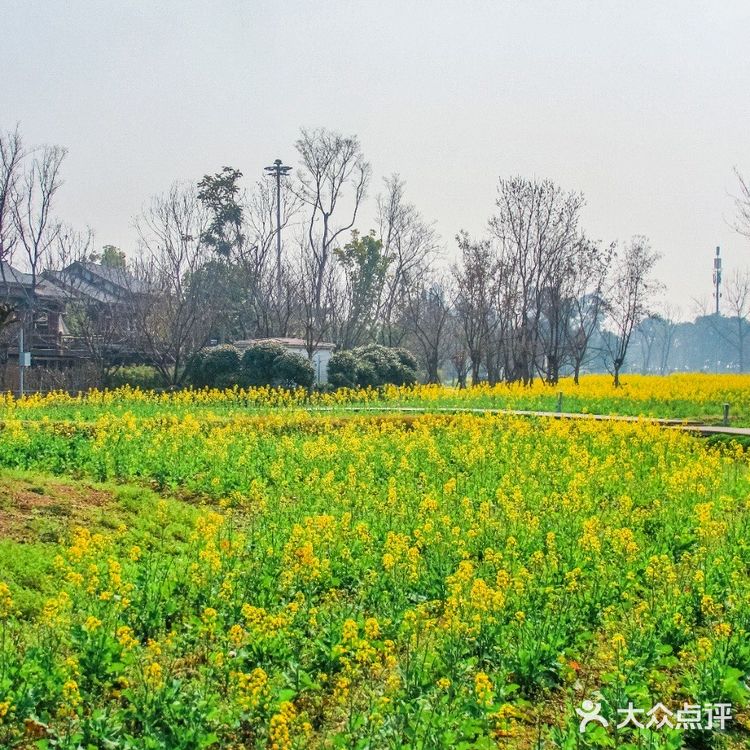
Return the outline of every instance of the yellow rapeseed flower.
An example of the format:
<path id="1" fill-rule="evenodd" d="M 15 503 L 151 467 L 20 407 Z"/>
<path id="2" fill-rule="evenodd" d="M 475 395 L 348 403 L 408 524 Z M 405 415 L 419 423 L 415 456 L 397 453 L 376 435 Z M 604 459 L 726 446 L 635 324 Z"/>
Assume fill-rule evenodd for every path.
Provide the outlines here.
<path id="1" fill-rule="evenodd" d="M 6 583 L 0 581 L 0 620 L 7 619 L 12 613 L 14 604 L 11 596 L 10 589 Z"/>
<path id="2" fill-rule="evenodd" d="M 486 673 L 480 671 L 475 675 L 474 684 L 475 695 L 480 706 L 487 708 L 491 706 L 494 701 L 494 692 L 492 683 Z"/>

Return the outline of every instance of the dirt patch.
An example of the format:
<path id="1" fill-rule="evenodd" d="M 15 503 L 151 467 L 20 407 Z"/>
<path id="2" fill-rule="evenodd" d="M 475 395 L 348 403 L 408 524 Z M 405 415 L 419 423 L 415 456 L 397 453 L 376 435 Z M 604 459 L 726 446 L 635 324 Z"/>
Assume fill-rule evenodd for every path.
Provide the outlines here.
<path id="1" fill-rule="evenodd" d="M 85 526 L 92 510 L 99 509 L 113 502 L 112 494 L 85 484 L 68 484 L 52 479 L 22 479 L 0 475 L 0 539 L 11 539 L 15 541 L 55 541 L 63 527 L 79 524 Z"/>

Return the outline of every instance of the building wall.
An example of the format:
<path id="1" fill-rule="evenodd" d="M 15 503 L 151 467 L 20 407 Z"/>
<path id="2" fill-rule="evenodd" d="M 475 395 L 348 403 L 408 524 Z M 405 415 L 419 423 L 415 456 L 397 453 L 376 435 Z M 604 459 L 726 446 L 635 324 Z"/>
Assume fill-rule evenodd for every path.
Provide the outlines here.
<path id="1" fill-rule="evenodd" d="M 314 351 L 312 359 L 313 367 L 315 371 L 315 383 L 319 385 L 323 385 L 328 383 L 328 364 L 332 355 L 332 350 L 327 349 L 318 349 Z M 288 351 L 302 356 L 307 359 L 307 350 L 303 347 L 285 345 L 284 348 Z"/>
<path id="2" fill-rule="evenodd" d="M 321 349 L 314 352 L 312 360 L 316 376 L 316 384 L 320 385 L 328 383 L 328 364 L 332 355 L 332 351 L 329 349 Z"/>

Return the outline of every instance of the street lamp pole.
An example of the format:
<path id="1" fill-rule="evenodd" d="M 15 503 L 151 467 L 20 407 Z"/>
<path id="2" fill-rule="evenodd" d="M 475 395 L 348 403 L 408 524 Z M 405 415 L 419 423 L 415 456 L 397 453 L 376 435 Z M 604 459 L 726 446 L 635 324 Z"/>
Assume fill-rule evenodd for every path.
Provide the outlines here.
<path id="1" fill-rule="evenodd" d="M 264 168 L 267 174 L 276 178 L 276 208 L 277 228 L 276 232 L 277 256 L 277 282 L 279 294 L 280 294 L 282 277 L 281 272 L 281 194 L 280 185 L 282 176 L 287 176 L 292 168 L 288 166 L 284 166 L 281 159 L 276 159 L 273 165 Z"/>

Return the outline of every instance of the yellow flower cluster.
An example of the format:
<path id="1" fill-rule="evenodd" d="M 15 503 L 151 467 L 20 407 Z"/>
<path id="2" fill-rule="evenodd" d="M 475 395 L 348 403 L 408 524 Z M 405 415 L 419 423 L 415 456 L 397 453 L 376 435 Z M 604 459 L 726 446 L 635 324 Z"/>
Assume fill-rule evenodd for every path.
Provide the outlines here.
<path id="1" fill-rule="evenodd" d="M 6 583 L 0 581 L 0 620 L 6 619 L 13 613 L 13 598 L 12 600 L 10 589 Z"/>
<path id="2" fill-rule="evenodd" d="M 494 703 L 494 692 L 492 683 L 487 674 L 480 671 L 475 675 L 474 682 L 474 688 L 477 701 L 482 708 L 488 708 Z"/>
<path id="3" fill-rule="evenodd" d="M 290 725 L 296 715 L 296 711 L 293 704 L 287 701 L 282 703 L 278 713 L 274 714 L 271 718 L 269 726 L 269 744 L 270 750 L 291 750 L 292 746 L 290 731 Z"/>
<path id="4" fill-rule="evenodd" d="M 261 668 L 259 667 L 254 669 L 251 673 L 233 672 L 232 674 L 237 700 L 243 712 L 248 713 L 252 713 L 267 702 L 269 697 L 268 682 L 268 674 Z"/>

